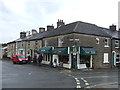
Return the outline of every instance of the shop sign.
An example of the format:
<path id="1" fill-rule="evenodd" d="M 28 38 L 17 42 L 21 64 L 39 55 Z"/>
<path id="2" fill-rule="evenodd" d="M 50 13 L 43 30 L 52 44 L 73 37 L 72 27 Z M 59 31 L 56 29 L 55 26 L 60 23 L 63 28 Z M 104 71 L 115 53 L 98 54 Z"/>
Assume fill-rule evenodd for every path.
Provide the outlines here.
<path id="1" fill-rule="evenodd" d="M 74 47 L 70 47 L 70 51 L 71 53 L 75 53 L 79 52 L 79 47 L 77 46 L 72 46 Z"/>

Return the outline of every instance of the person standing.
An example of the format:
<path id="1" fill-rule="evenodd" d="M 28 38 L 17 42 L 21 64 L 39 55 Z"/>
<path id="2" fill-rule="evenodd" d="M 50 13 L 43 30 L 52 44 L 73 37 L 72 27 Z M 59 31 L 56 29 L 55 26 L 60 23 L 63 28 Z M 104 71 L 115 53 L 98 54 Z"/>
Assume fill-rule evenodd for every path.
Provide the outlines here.
<path id="1" fill-rule="evenodd" d="M 53 67 L 57 67 L 57 59 L 55 58 L 53 63 Z"/>
<path id="2" fill-rule="evenodd" d="M 38 56 L 34 55 L 33 62 L 33 64 L 37 64 L 37 57 Z"/>
<path id="3" fill-rule="evenodd" d="M 28 60 L 29 65 L 31 62 L 31 57 L 29 53 L 28 54 L 27 56 Z"/>
<path id="4" fill-rule="evenodd" d="M 38 63 L 40 67 L 43 57 L 42 54 L 40 54 L 38 58 Z"/>

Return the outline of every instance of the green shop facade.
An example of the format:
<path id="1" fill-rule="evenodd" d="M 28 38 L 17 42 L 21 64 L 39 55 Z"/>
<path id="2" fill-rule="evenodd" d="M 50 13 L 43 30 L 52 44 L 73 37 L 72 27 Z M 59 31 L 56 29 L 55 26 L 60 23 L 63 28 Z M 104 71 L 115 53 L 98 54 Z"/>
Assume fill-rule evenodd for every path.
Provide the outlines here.
<path id="1" fill-rule="evenodd" d="M 82 47 L 78 46 L 66 47 L 57 47 L 47 46 L 49 47 L 44 47 L 39 49 L 39 53 L 40 53 L 43 55 L 43 59 L 42 63 L 45 64 L 52 65 L 56 62 L 54 62 L 55 58 L 57 61 L 57 66 L 59 66 L 59 63 L 62 62 L 63 62 L 63 66 L 64 68 L 73 69 L 71 68 L 76 69 L 80 69 L 89 68 L 93 68 L 93 56 L 96 55 L 97 55 L 97 50 L 96 52 L 95 48 L 91 47 Z"/>

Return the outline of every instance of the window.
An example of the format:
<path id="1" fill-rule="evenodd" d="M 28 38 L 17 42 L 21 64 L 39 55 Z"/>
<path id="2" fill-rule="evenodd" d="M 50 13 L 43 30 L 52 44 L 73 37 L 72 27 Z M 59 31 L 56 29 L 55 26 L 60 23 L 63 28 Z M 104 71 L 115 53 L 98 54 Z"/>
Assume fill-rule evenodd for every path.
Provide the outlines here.
<path id="1" fill-rule="evenodd" d="M 120 54 L 118 52 L 116 55 L 116 63 L 120 63 Z"/>
<path id="2" fill-rule="evenodd" d="M 30 48 L 30 41 L 28 41 L 28 48 Z"/>
<path id="3" fill-rule="evenodd" d="M 119 40 L 115 40 L 115 48 L 119 48 Z"/>
<path id="4" fill-rule="evenodd" d="M 48 44 L 48 40 L 45 40 L 45 48 Z"/>
<path id="5" fill-rule="evenodd" d="M 108 58 L 108 53 L 104 53 L 104 59 L 103 63 L 109 63 Z"/>
<path id="6" fill-rule="evenodd" d="M 109 47 L 109 39 L 107 38 L 103 41 L 105 42 L 105 46 L 103 47 Z"/>
<path id="7" fill-rule="evenodd" d="M 74 39 L 69 39 L 69 41 L 74 41 Z"/>
<path id="8" fill-rule="evenodd" d="M 99 44 L 99 40 L 100 42 L 99 38 L 96 38 L 96 44 Z"/>
<path id="9" fill-rule="evenodd" d="M 59 37 L 58 40 L 58 47 L 61 47 L 64 41 L 63 39 L 65 39 L 63 37 Z"/>

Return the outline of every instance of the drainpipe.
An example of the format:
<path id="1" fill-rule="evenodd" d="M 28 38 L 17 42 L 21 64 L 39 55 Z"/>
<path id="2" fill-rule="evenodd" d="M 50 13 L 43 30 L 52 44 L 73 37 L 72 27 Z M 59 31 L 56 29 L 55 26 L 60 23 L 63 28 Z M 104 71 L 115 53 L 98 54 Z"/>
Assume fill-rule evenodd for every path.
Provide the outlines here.
<path id="1" fill-rule="evenodd" d="M 113 39 L 112 41 L 113 38 L 111 38 L 111 54 L 112 58 L 111 65 L 111 69 L 113 66 L 113 54 L 112 53 L 113 49 L 112 45 L 113 47 L 112 43 Z"/>

